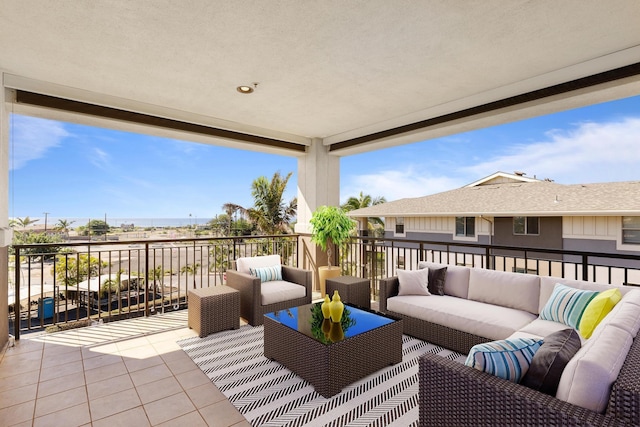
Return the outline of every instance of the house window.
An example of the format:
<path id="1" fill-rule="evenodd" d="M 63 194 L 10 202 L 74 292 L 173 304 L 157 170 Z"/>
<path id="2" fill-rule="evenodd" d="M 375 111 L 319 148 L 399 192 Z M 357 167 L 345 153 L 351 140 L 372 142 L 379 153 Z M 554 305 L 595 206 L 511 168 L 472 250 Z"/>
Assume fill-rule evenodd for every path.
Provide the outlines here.
<path id="1" fill-rule="evenodd" d="M 640 244 L 640 216 L 624 216 L 622 219 L 622 244 Z"/>
<path id="2" fill-rule="evenodd" d="M 465 237 L 475 237 L 475 217 L 456 217 L 456 224 L 455 235 Z"/>
<path id="3" fill-rule="evenodd" d="M 404 218 L 402 217 L 398 217 L 396 218 L 395 233 L 398 234 L 403 234 L 405 233 L 404 228 Z"/>
<path id="4" fill-rule="evenodd" d="M 513 233 L 516 235 L 539 235 L 539 217 L 513 217 Z"/>

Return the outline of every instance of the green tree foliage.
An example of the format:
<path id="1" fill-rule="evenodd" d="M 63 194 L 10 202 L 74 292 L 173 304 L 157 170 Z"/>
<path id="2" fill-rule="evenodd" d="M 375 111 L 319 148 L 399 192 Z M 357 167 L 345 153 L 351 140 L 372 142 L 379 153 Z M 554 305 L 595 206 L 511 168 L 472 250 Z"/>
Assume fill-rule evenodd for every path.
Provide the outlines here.
<path id="1" fill-rule="evenodd" d="M 61 243 L 62 239 L 58 236 L 52 235 L 45 233 L 23 232 L 14 232 L 12 245 L 42 244 L 48 244 Z M 32 256 L 41 255 L 46 259 L 51 258 L 57 254 L 60 250 L 60 246 L 54 245 L 41 246 L 43 247 L 20 249 L 20 256 Z M 10 255 L 15 255 L 15 248 L 11 246 L 9 250 Z"/>
<path id="2" fill-rule="evenodd" d="M 249 211 L 249 218 L 257 224 L 259 230 L 265 234 L 285 234 L 291 232 L 290 226 L 290 222 L 295 218 L 297 209 L 297 198 L 294 198 L 287 203 L 282 199 L 288 182 L 292 175 L 292 171 L 283 178 L 279 172 L 275 172 L 270 182 L 266 177 L 260 177 L 253 181 L 252 186 L 252 195 L 254 199 L 254 208 Z"/>
<path id="3" fill-rule="evenodd" d="M 69 230 L 70 232 L 70 226 L 76 221 L 72 221 L 60 219 L 56 224 L 54 227 L 55 230 L 60 232 L 63 233 L 68 236 Z"/>
<path id="4" fill-rule="evenodd" d="M 383 197 L 378 197 L 372 198 L 372 196 L 363 194 L 361 191 L 358 197 L 349 197 L 347 201 L 341 206 L 344 211 L 347 212 L 354 210 L 381 204 L 386 203 L 386 199 Z M 384 234 L 384 221 L 378 217 L 368 217 L 368 229 L 376 234 Z"/>
<path id="5" fill-rule="evenodd" d="M 291 172 L 285 177 L 281 176 L 280 172 L 275 172 L 271 180 L 263 176 L 258 178 L 253 181 L 251 194 L 254 199 L 254 207 L 246 209 L 239 205 L 231 203 L 224 204 L 222 208 L 228 216 L 229 224 L 229 230 L 232 230 L 231 223 L 233 217 L 240 213 L 243 218 L 246 217 L 254 224 L 259 232 L 266 235 L 285 234 L 291 233 L 291 223 L 296 216 L 297 208 L 297 198 L 291 199 L 288 203 L 283 200 L 284 193 L 289 180 L 293 173 Z M 238 226 L 244 226 L 240 222 Z"/>
<path id="6" fill-rule="evenodd" d="M 110 229 L 109 225 L 104 221 L 102 220 L 92 220 L 87 224 L 87 228 L 89 231 L 90 235 L 104 235 L 108 233 Z"/>
<path id="7" fill-rule="evenodd" d="M 29 216 L 27 216 L 23 218 L 16 218 L 11 220 L 10 222 L 10 226 L 14 227 L 18 227 L 25 228 L 39 221 L 39 219 L 32 219 L 31 220 Z"/>
<path id="8" fill-rule="evenodd" d="M 58 256 L 54 272 L 57 282 L 62 285 L 76 286 L 76 285 L 89 277 L 89 273 L 93 277 L 99 275 L 100 270 L 109 266 L 107 262 L 100 262 L 96 257 L 90 257 L 86 254 L 81 254 L 77 256 Z"/>

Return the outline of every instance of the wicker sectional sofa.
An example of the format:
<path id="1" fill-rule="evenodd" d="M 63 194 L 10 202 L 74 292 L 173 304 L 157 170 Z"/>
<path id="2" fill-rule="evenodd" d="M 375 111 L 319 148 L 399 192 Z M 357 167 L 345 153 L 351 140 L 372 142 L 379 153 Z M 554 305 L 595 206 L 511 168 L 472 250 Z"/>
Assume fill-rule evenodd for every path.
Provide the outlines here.
<path id="1" fill-rule="evenodd" d="M 621 286 L 622 299 L 598 325 L 589 339 L 582 339 L 582 346 L 565 367 L 555 397 L 519 384 L 505 380 L 438 356 L 428 355 L 422 356 L 419 363 L 420 399 L 420 425 L 640 425 L 640 340 L 634 340 L 640 328 L 640 290 Z M 404 333 L 465 354 L 476 344 L 510 338 L 541 338 L 568 327 L 560 323 L 541 319 L 539 314 L 551 296 L 556 283 L 579 289 L 602 291 L 614 286 L 573 280 L 421 262 L 419 268 L 437 269 L 447 267 L 443 296 L 398 295 L 399 282 L 397 277 L 380 280 L 380 310 L 390 315 L 403 319 Z"/>

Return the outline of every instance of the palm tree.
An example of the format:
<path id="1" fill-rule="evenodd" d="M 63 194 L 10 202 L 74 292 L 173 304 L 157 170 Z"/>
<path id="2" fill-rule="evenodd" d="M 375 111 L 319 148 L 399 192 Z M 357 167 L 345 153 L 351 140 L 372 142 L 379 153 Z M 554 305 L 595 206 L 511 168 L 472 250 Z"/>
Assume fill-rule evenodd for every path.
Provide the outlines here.
<path id="1" fill-rule="evenodd" d="M 382 196 L 372 198 L 369 194 L 365 195 L 361 191 L 358 197 L 351 197 L 340 207 L 345 211 L 350 211 L 386 203 L 386 199 Z M 368 217 L 368 229 L 374 231 L 374 233 L 378 230 L 384 230 L 384 221 L 378 217 Z"/>
<path id="2" fill-rule="evenodd" d="M 283 196 L 287 183 L 293 173 L 291 171 L 284 179 L 279 172 L 275 172 L 270 182 L 266 177 L 260 177 L 253 181 L 252 186 L 252 195 L 254 199 L 254 207 L 248 210 L 249 219 L 257 224 L 259 230 L 265 234 L 286 234 L 291 232 L 290 223 L 295 217 L 297 209 L 297 198 L 295 197 L 287 203 L 283 201 Z"/>
<path id="3" fill-rule="evenodd" d="M 76 221 L 71 221 L 67 220 L 59 219 L 57 224 L 55 225 L 54 229 L 63 233 L 68 237 L 69 233 L 70 225 Z"/>
<path id="4" fill-rule="evenodd" d="M 283 197 L 288 181 L 294 172 L 290 172 L 285 178 L 281 176 L 280 172 L 275 172 L 270 182 L 266 177 L 262 176 L 254 180 L 252 184 L 252 195 L 254 199 L 254 207 L 246 209 L 241 206 L 231 203 L 226 203 L 222 207 L 230 217 L 237 212 L 249 218 L 249 220 L 255 224 L 260 232 L 267 235 L 278 234 L 287 234 L 291 232 L 290 222 L 295 218 L 297 210 L 297 198 L 295 197 L 287 203 L 283 201 Z"/>
<path id="5" fill-rule="evenodd" d="M 39 219 L 32 219 L 31 220 L 29 216 L 27 216 L 23 218 L 17 218 L 10 221 L 10 225 L 13 227 L 18 226 L 24 228 L 28 227 L 30 225 L 35 223 L 39 221 Z"/>

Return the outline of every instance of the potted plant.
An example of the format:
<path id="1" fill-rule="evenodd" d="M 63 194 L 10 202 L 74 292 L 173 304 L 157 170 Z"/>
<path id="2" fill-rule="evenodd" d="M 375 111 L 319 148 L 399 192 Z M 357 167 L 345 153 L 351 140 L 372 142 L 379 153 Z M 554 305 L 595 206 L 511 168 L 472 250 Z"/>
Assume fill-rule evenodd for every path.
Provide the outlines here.
<path id="1" fill-rule="evenodd" d="M 328 261 L 328 267 L 320 267 L 318 270 L 320 282 L 320 289 L 323 296 L 325 293 L 325 282 L 326 278 L 336 277 L 340 275 L 341 267 L 332 267 L 332 256 L 331 243 L 337 248 L 341 248 L 351 235 L 355 227 L 355 222 L 347 216 L 343 210 L 337 207 L 331 206 L 320 206 L 314 211 L 310 220 L 311 230 L 311 241 L 320 246 L 321 249 L 327 253 Z"/>

